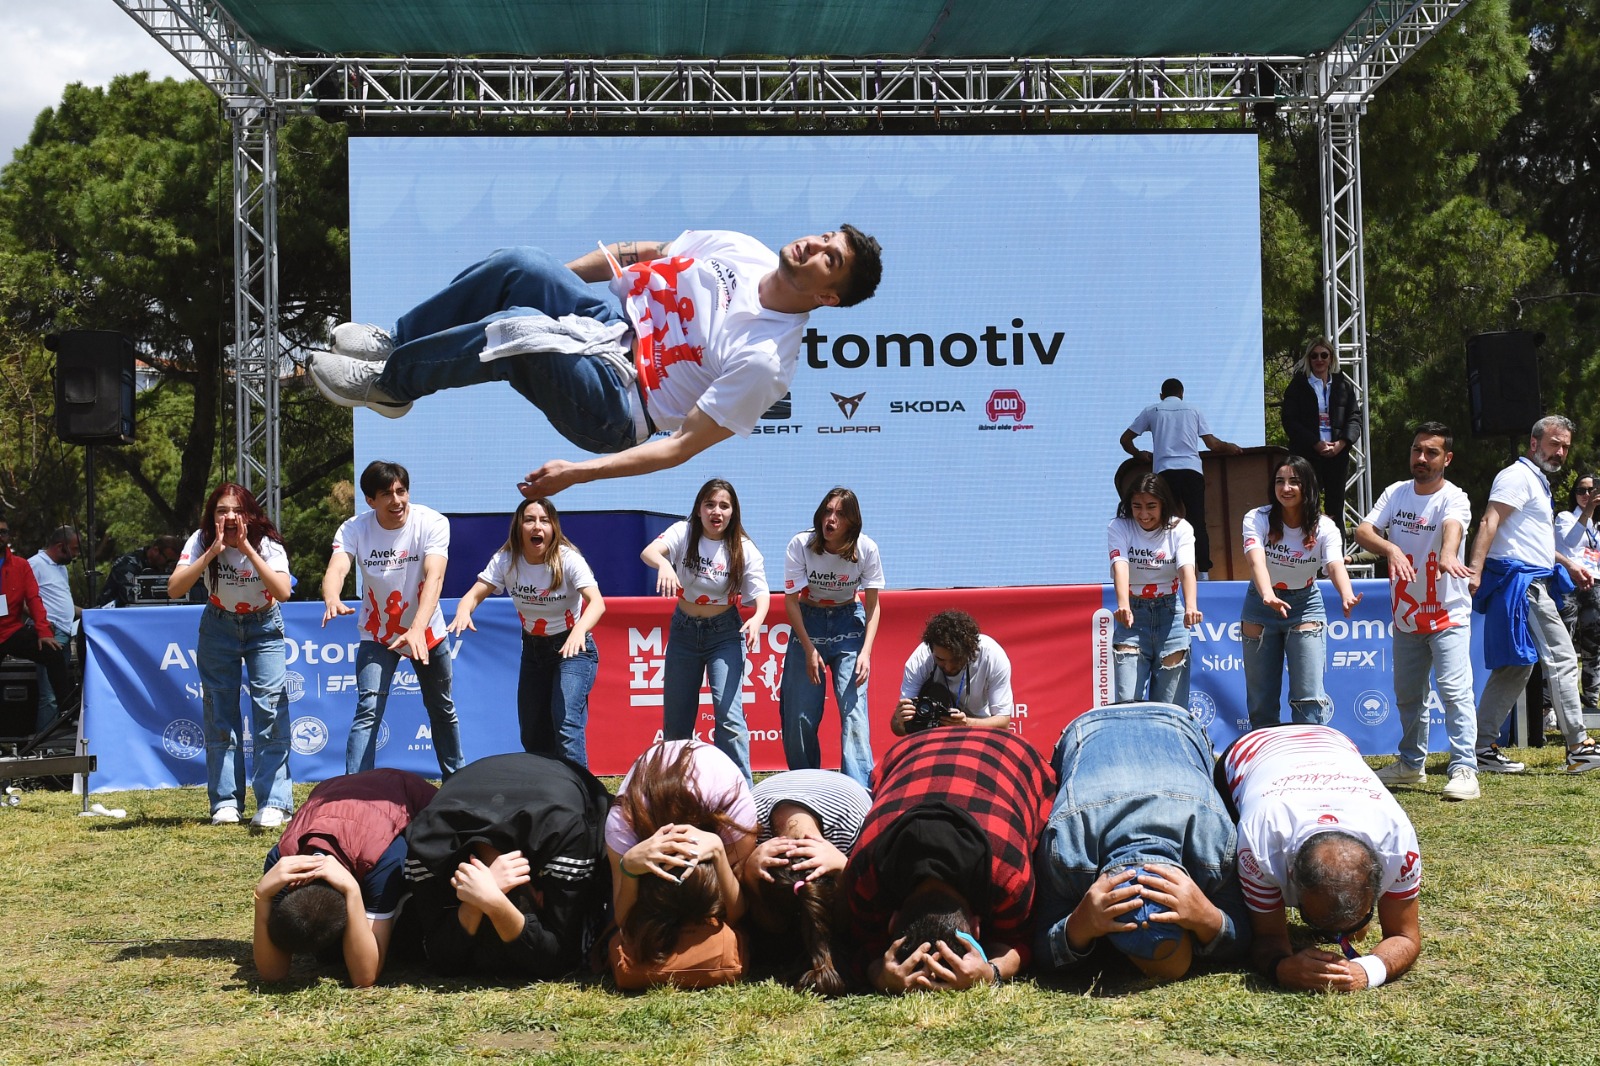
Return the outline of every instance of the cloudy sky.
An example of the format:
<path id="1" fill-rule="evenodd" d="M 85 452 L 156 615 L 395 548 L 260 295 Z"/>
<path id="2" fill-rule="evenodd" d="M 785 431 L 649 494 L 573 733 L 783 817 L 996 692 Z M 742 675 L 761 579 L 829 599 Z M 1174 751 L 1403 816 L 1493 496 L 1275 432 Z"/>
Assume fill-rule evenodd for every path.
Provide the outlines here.
<path id="1" fill-rule="evenodd" d="M 188 72 L 132 18 L 110 0 L 0 0 L 0 164 L 9 162 L 15 149 L 25 142 L 40 111 L 59 103 L 64 86 L 73 82 L 104 86 L 116 74 L 148 70 L 155 77 L 188 78 Z"/>

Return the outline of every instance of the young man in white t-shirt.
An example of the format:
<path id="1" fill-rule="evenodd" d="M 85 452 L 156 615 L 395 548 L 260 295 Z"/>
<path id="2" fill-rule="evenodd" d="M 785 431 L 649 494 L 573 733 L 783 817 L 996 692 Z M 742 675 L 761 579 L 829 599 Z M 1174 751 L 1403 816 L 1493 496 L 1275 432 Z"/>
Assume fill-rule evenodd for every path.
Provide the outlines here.
<path id="1" fill-rule="evenodd" d="M 1360 546 L 1387 560 L 1391 586 L 1394 689 L 1403 732 L 1398 760 L 1377 773 L 1386 786 L 1418 785 L 1426 780 L 1429 719 L 1424 707 L 1431 667 L 1446 713 L 1446 729 L 1451 751 L 1443 800 L 1471 800 L 1479 797 L 1475 748 L 1477 726 L 1470 655 L 1471 599 L 1466 587 L 1470 572 L 1460 558 L 1460 547 L 1470 524 L 1470 502 L 1465 492 L 1443 477 L 1453 457 L 1453 438 L 1448 426 L 1428 421 L 1417 428 L 1409 455 L 1414 479 L 1390 484 L 1354 533 Z"/>
<path id="2" fill-rule="evenodd" d="M 620 241 L 565 264 L 538 248 L 504 248 L 459 274 L 448 286 L 401 317 L 393 332 L 349 322 L 334 330 L 334 351 L 314 353 L 307 370 L 324 397 L 341 406 L 365 406 L 388 417 L 401 417 L 416 398 L 441 390 L 503 379 L 542 410 L 565 439 L 601 457 L 574 463 L 553 459 L 530 473 L 519 487 L 528 498 L 550 496 L 575 483 L 642 474 L 679 465 L 730 435 L 750 436 L 760 416 L 789 390 L 808 313 L 822 306 L 850 306 L 872 296 L 881 275 L 880 247 L 874 239 L 847 225 L 833 232 L 797 239 L 774 253 L 752 237 L 730 231 L 686 231 L 673 241 Z M 591 289 L 588 282 L 610 282 L 609 293 Z M 506 343 L 504 333 L 525 339 Z"/>
<path id="3" fill-rule="evenodd" d="M 1573 422 L 1560 415 L 1547 415 L 1532 426 L 1528 452 L 1496 475 L 1471 556 L 1469 586 L 1474 596 L 1474 608 L 1484 614 L 1484 659 L 1491 672 L 1478 703 L 1477 755 L 1479 771 L 1517 773 L 1525 768 L 1502 754 L 1495 741 L 1514 703 L 1524 690 L 1534 662 L 1541 662 L 1560 728 L 1567 746 L 1566 773 L 1579 774 L 1600 768 L 1600 748 L 1586 733 L 1579 697 L 1579 662 L 1548 583 L 1565 571 L 1579 590 L 1594 586 L 1594 578 L 1557 549 L 1552 492 L 1547 475 L 1559 473 L 1572 444 Z"/>
<path id="4" fill-rule="evenodd" d="M 356 612 L 339 598 L 352 565 L 360 568 L 363 601 L 357 623 L 361 636 L 356 657 L 357 705 L 347 744 L 347 774 L 374 768 L 378 738 L 394 671 L 403 657 L 411 661 L 431 724 L 432 744 L 444 779 L 464 765 L 458 721 L 451 696 L 452 663 L 445 622 L 439 604 L 448 553 L 449 524 L 437 511 L 409 502 L 409 472 L 400 464 L 380 460 L 368 464 L 359 481 L 370 511 L 345 521 L 335 535 L 332 555 L 323 582 L 324 628 L 330 619 Z"/>
<path id="5" fill-rule="evenodd" d="M 1012 689 L 1010 659 L 995 639 L 980 633 L 975 619 L 960 610 L 949 610 L 933 615 L 925 625 L 922 641 L 911 653 L 904 668 L 900 698 L 890 724 L 896 737 L 916 730 L 915 717 L 919 697 L 929 685 L 945 690 L 940 700 L 948 707 L 932 724 L 939 727 L 960 725 L 1009 730 L 1015 705 Z"/>

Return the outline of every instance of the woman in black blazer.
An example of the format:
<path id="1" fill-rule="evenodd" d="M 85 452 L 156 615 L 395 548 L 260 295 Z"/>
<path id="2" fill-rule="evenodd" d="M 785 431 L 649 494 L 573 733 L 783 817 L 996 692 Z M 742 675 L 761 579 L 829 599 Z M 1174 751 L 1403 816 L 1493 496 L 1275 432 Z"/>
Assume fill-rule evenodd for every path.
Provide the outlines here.
<path id="1" fill-rule="evenodd" d="M 1323 494 L 1322 511 L 1344 528 L 1344 501 L 1350 447 L 1362 438 L 1362 407 L 1354 385 L 1339 372 L 1333 346 L 1320 336 L 1309 344 L 1281 400 L 1281 418 L 1291 452 L 1310 461 Z"/>

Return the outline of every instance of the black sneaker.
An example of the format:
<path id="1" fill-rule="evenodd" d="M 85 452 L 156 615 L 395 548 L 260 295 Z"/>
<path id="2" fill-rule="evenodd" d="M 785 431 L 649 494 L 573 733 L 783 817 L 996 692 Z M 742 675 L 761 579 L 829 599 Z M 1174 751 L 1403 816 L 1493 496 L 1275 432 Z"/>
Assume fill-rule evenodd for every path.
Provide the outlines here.
<path id="1" fill-rule="evenodd" d="M 1476 751 L 1477 765 L 1480 772 L 1511 774 L 1521 773 L 1526 769 L 1524 764 L 1509 759 L 1496 744 Z"/>

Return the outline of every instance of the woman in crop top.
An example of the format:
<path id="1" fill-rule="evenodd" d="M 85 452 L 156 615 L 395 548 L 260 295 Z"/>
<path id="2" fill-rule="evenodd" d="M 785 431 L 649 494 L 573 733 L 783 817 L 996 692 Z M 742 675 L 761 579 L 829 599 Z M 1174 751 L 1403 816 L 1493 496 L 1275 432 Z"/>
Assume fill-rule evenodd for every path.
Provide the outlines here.
<path id="1" fill-rule="evenodd" d="M 512 516 L 508 540 L 491 559 L 461 602 L 448 628 L 454 635 L 475 627 L 471 615 L 487 596 L 506 590 L 512 597 L 521 623 L 522 645 L 517 702 L 522 747 L 528 753 L 564 757 L 587 769 L 586 728 L 590 693 L 597 673 L 598 653 L 590 633 L 606 608 L 590 566 L 562 532 L 558 510 L 547 498 L 526 499 Z"/>
<path id="2" fill-rule="evenodd" d="M 664 740 L 693 738 L 702 680 L 709 686 L 715 718 L 713 741 L 750 780 L 748 732 L 740 701 L 746 641 L 753 651 L 770 602 L 763 557 L 743 531 L 737 495 L 729 482 L 713 478 L 699 489 L 689 519 L 674 523 L 641 552 L 641 560 L 658 571 L 657 593 L 677 599 L 666 649 L 663 683 Z M 753 614 L 741 625 L 739 607 L 752 603 Z"/>
<path id="3" fill-rule="evenodd" d="M 1334 710 L 1324 690 L 1326 611 L 1316 581 L 1317 571 L 1324 568 L 1340 598 L 1346 619 L 1361 597 L 1353 591 L 1344 566 L 1341 533 L 1331 518 L 1321 514 L 1315 473 L 1307 460 L 1296 455 L 1281 459 L 1273 473 L 1273 503 L 1247 512 L 1243 524 L 1243 548 L 1252 573 L 1242 612 L 1241 629 L 1247 706 L 1252 729 L 1276 724 L 1280 721 L 1283 668 L 1288 663 L 1291 718 L 1294 723 L 1327 724 Z"/>
<path id="4" fill-rule="evenodd" d="M 1107 531 L 1111 572 L 1117 603 L 1113 641 L 1115 703 L 1132 702 L 1147 699 L 1189 707 L 1190 643 L 1189 627 L 1199 624 L 1203 616 L 1197 606 L 1194 531 L 1187 521 L 1176 513 L 1178 506 L 1163 477 L 1152 472 L 1133 481 Z"/>
<path id="5" fill-rule="evenodd" d="M 239 696 L 242 670 L 248 674 L 253 738 L 253 787 L 258 806 L 251 825 L 268 828 L 281 827 L 294 805 L 289 767 L 290 721 L 283 619 L 278 604 L 292 595 L 289 564 L 280 534 L 248 488 L 226 481 L 215 488 L 206 500 L 201 528 L 190 535 L 168 584 L 169 597 L 182 598 L 200 581 L 208 593 L 196 644 L 196 663 L 201 682 L 209 807 L 213 825 L 238 824 L 245 799 L 246 768 Z"/>
<path id="6" fill-rule="evenodd" d="M 780 692 L 780 714 L 785 755 L 790 770 L 819 768 L 822 760 L 817 731 L 824 711 L 825 683 L 829 670 L 841 720 L 841 771 L 864 787 L 869 785 L 873 765 L 867 697 L 871 650 L 879 623 L 879 591 L 886 584 L 876 543 L 864 535 L 858 498 L 850 489 L 839 487 L 830 490 L 814 512 L 812 528 L 794 535 L 787 548 L 784 576 L 785 606 L 791 629 Z"/>

